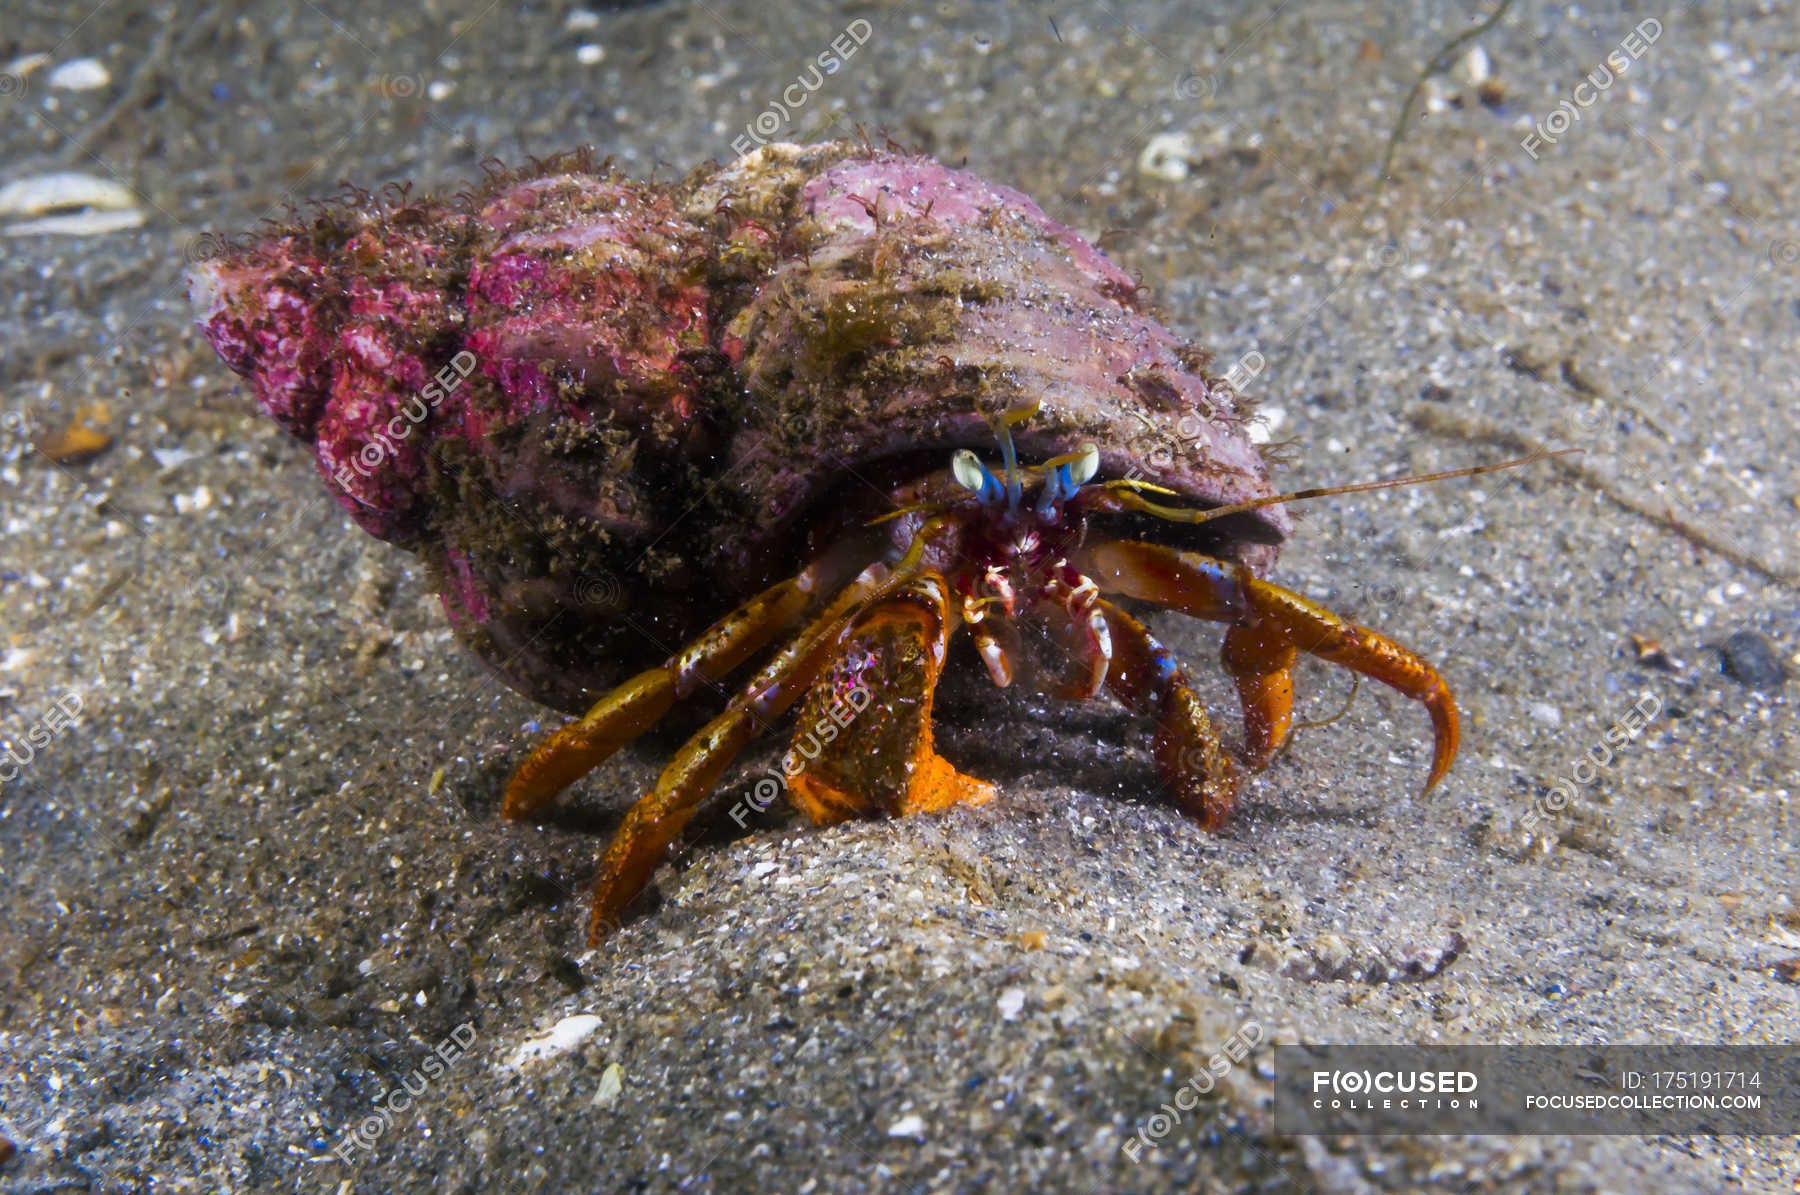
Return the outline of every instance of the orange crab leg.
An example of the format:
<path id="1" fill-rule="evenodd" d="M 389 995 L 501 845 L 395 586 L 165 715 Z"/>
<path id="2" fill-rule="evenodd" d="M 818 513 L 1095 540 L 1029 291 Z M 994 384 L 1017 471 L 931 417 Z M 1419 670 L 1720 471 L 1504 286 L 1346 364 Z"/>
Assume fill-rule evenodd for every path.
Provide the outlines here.
<path id="1" fill-rule="evenodd" d="M 779 717 L 819 672 L 851 613 L 871 596 L 879 584 L 877 574 L 866 573 L 846 588 L 795 641 L 783 649 L 728 708 L 689 739 L 662 772 L 654 788 L 632 806 L 619 826 L 603 858 L 594 889 L 589 941 L 595 945 L 605 936 L 629 902 L 635 898 L 726 767 L 757 734 L 762 720 Z"/>
<path id="2" fill-rule="evenodd" d="M 654 788 L 629 809 L 603 857 L 594 887 L 589 939 L 591 945 L 601 941 L 642 888 L 727 766 L 768 722 L 781 716 L 809 686 L 835 652 L 842 635 L 864 607 L 887 598 L 915 576 L 926 549 L 941 531 L 942 520 L 931 520 L 916 534 L 904 557 L 892 570 L 872 565 L 841 591 L 810 625 L 763 667 L 728 708 L 689 739 L 661 773 Z"/>
<path id="3" fill-rule="evenodd" d="M 1279 632 L 1263 624 L 1237 623 L 1227 628 L 1221 654 L 1222 661 L 1235 684 L 1244 717 L 1246 759 L 1257 771 L 1266 766 L 1289 736 L 1292 724 L 1293 685 L 1291 672 L 1298 650 Z"/>
<path id="4" fill-rule="evenodd" d="M 1101 600 L 1094 604 L 1106 621 L 1113 652 L 1106 674 L 1107 686 L 1128 710 L 1157 719 L 1153 751 L 1161 777 L 1179 806 L 1208 830 L 1220 830 L 1235 807 L 1240 785 L 1238 773 L 1219 739 L 1204 708 L 1172 654 L 1152 636 L 1143 623 L 1111 603 Z"/>
<path id="5" fill-rule="evenodd" d="M 816 564 L 753 597 L 707 629 L 680 653 L 618 685 L 579 719 L 567 723 L 541 740 L 513 773 L 503 799 L 502 816 L 515 820 L 529 815 L 659 721 L 679 699 L 688 696 L 700 683 L 724 677 L 796 621 L 816 599 L 820 567 Z"/>
<path id="6" fill-rule="evenodd" d="M 1246 712 L 1248 722 L 1265 719 L 1264 728 L 1251 731 L 1252 753 L 1278 742 L 1287 716 L 1281 693 L 1288 682 L 1267 665 L 1279 655 L 1266 644 L 1273 640 L 1368 676 L 1423 704 L 1433 722 L 1435 744 L 1427 791 L 1446 775 L 1459 742 L 1459 716 L 1448 686 L 1434 668 L 1412 652 L 1372 630 L 1352 624 L 1303 597 L 1259 579 L 1244 566 L 1154 544 L 1117 540 L 1095 543 L 1080 553 L 1080 565 L 1104 590 L 1151 602 L 1197 617 L 1258 628 L 1268 640 L 1227 646 L 1238 654 L 1252 679 L 1248 687 L 1253 703 Z"/>
<path id="7" fill-rule="evenodd" d="M 815 823 L 828 824 L 861 814 L 905 815 L 947 809 L 959 803 L 982 804 L 994 796 L 994 786 L 960 772 L 935 751 L 932 729 L 932 703 L 956 620 L 942 575 L 927 572 L 891 597 L 866 609 L 842 640 L 828 667 L 811 687 L 796 726 L 789 758 L 789 796 Z"/>

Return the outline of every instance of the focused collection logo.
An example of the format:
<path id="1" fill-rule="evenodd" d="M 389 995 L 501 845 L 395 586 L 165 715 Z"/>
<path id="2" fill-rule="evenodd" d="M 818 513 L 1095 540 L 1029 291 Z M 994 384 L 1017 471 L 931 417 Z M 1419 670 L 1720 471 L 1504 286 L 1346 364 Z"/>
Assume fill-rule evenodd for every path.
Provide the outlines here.
<path id="1" fill-rule="evenodd" d="M 1313 1070 L 1311 1080 L 1314 1108 L 1324 1110 L 1472 1110 L 1480 1108 L 1478 1096 L 1479 1076 L 1472 1071 L 1432 1070 L 1332 1070 Z"/>

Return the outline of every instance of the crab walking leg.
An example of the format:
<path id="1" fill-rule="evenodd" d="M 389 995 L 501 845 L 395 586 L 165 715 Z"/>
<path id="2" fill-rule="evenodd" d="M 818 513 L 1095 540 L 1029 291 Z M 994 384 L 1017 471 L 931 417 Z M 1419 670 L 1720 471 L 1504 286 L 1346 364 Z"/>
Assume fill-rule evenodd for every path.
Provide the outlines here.
<path id="1" fill-rule="evenodd" d="M 567 723 L 540 741 L 514 772 L 505 793 L 501 814 L 510 820 L 528 816 L 659 721 L 679 699 L 687 697 L 700 683 L 724 677 L 797 621 L 817 597 L 820 567 L 816 564 L 758 594 L 715 623 L 665 664 L 640 673 L 614 688 L 580 719 Z"/>
<path id="2" fill-rule="evenodd" d="M 1227 628 L 1221 653 L 1222 662 L 1234 682 L 1244 717 L 1246 761 L 1258 771 L 1265 767 L 1289 736 L 1291 730 L 1293 693 L 1292 669 L 1298 650 L 1279 632 L 1264 624 L 1238 623 Z"/>
<path id="3" fill-rule="evenodd" d="M 1240 783 L 1236 769 L 1211 725 L 1210 719 L 1174 656 L 1152 636 L 1142 622 L 1103 599 L 1094 605 L 1105 618 L 1113 650 L 1106 676 L 1108 687 L 1129 710 L 1157 720 L 1153 751 L 1162 779 L 1182 809 L 1210 831 L 1220 830 L 1235 807 Z"/>
<path id="4" fill-rule="evenodd" d="M 780 716 L 814 678 L 845 627 L 848 616 L 879 588 L 879 576 L 871 571 L 856 579 L 795 641 L 783 649 L 726 710 L 689 739 L 662 772 L 653 790 L 631 806 L 604 855 L 594 889 L 589 941 L 596 945 L 643 886 L 723 771 L 759 730 L 762 721 Z"/>
<path id="5" fill-rule="evenodd" d="M 914 537 L 903 559 L 891 569 L 872 565 L 842 590 L 816 618 L 766 665 L 725 710 L 688 740 L 661 773 L 654 788 L 630 808 L 604 855 L 594 887 L 589 939 L 590 945 L 600 942 L 641 889 L 726 767 L 769 721 L 779 717 L 802 695 L 834 653 L 843 634 L 863 608 L 892 594 L 917 574 L 924 552 L 943 527 L 941 519 L 927 522 Z"/>
<path id="6" fill-rule="evenodd" d="M 796 725 L 787 765 L 790 797 L 815 823 L 827 824 L 866 814 L 897 816 L 947 809 L 959 803 L 980 804 L 992 799 L 995 787 L 960 772 L 935 751 L 932 728 L 933 698 L 957 621 L 943 576 L 934 572 L 923 574 L 893 596 L 867 607 L 840 641 L 827 667 L 810 689 Z"/>
<path id="7" fill-rule="evenodd" d="M 1108 592 L 1133 597 L 1202 618 L 1255 627 L 1295 648 L 1377 680 L 1425 706 L 1434 727 L 1434 756 L 1425 791 L 1436 785 L 1448 771 L 1459 743 L 1459 716 L 1452 696 L 1440 673 L 1417 655 L 1373 630 L 1352 624 L 1301 596 L 1259 579 L 1244 566 L 1193 553 L 1135 541 L 1103 541 L 1083 550 L 1080 566 Z M 1272 732 L 1279 685 L 1275 683 L 1268 694 L 1253 684 L 1252 697 L 1267 702 Z"/>

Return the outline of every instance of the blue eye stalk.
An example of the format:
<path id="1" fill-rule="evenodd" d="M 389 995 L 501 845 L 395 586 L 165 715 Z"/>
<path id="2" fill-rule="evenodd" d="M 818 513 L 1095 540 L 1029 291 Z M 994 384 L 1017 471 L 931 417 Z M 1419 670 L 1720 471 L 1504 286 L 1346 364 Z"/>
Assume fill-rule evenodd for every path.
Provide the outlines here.
<path id="1" fill-rule="evenodd" d="M 952 456 L 952 472 L 959 484 L 977 495 L 979 501 L 985 506 L 994 506 L 1006 495 L 1006 489 L 974 452 L 968 449 L 960 449 Z"/>
<path id="2" fill-rule="evenodd" d="M 1089 443 L 1076 453 L 1045 463 L 1046 480 L 1038 508 L 1040 515 L 1048 513 L 1057 503 L 1074 497 L 1081 487 L 1098 473 L 1099 455 L 1096 445 Z"/>

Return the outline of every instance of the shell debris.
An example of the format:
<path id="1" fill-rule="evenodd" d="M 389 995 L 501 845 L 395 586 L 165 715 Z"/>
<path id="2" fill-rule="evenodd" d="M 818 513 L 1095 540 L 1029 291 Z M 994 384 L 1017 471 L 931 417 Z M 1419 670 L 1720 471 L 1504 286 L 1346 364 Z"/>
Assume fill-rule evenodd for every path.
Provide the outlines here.
<path id="1" fill-rule="evenodd" d="M 0 232 L 13 236 L 57 234 L 66 235 L 87 235 L 139 227 L 146 219 L 132 191 L 115 181 L 80 172 L 63 171 L 31 176 L 0 185 L 0 218 L 37 217 L 6 225 Z"/>
<path id="2" fill-rule="evenodd" d="M 51 87 L 71 91 L 89 91 L 102 89 L 110 85 L 112 77 L 106 66 L 98 58 L 84 57 L 64 63 L 52 69 L 45 79 Z"/>
<path id="3" fill-rule="evenodd" d="M 624 1071 L 621 1063 L 613 1062 L 608 1065 L 603 1072 L 599 1084 L 591 1102 L 595 1106 L 606 1106 L 616 1101 L 622 1092 L 623 1088 Z"/>
<path id="4" fill-rule="evenodd" d="M 925 1125 L 921 1117 L 916 1114 L 908 1114 L 893 1123 L 887 1130 L 887 1135 L 891 1138 L 911 1138 L 923 1140 L 925 1135 Z"/>
<path id="5" fill-rule="evenodd" d="M 577 1014 L 562 1019 L 544 1036 L 524 1041 L 505 1062 L 506 1068 L 516 1070 L 550 1061 L 571 1053 L 597 1032 L 603 1023 L 602 1018 L 592 1014 Z"/>
<path id="6" fill-rule="evenodd" d="M 1140 154 L 1136 165 L 1140 174 L 1163 181 L 1178 182 L 1188 178 L 1195 151 L 1192 141 L 1185 133 L 1162 133 L 1151 137 Z"/>
<path id="7" fill-rule="evenodd" d="M 111 410 L 103 403 L 91 403 L 77 409 L 59 433 L 47 435 L 38 441 L 37 448 L 42 454 L 58 464 L 73 465 L 84 464 L 104 452 L 113 442 Z"/>

